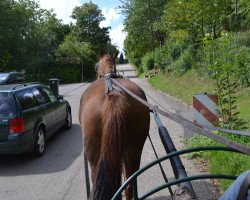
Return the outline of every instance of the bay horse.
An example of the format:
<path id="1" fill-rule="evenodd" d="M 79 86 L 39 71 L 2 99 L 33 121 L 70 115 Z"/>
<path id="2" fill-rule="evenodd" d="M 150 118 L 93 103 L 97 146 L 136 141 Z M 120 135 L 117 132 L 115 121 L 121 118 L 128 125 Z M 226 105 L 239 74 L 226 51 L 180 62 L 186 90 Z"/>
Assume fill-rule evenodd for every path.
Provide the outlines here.
<path id="1" fill-rule="evenodd" d="M 92 83 L 85 91 L 82 95 L 79 108 L 79 120 L 83 136 L 84 152 L 90 164 L 91 170 L 91 176 L 93 187 L 90 195 L 90 199 L 97 200 L 110 200 L 121 185 L 122 175 L 124 175 L 126 179 L 139 169 L 142 150 L 149 131 L 150 113 L 148 108 L 121 90 L 117 89 L 118 85 L 110 91 L 105 93 L 106 86 L 104 77 L 110 75 L 117 77 L 116 80 L 122 85 L 146 101 L 145 92 L 137 85 L 133 82 L 127 79 L 119 77 L 116 72 L 116 67 L 115 62 L 118 52 L 112 56 L 105 54 L 100 54 L 100 61 L 97 76 L 97 80 Z M 126 200 L 132 199 L 133 195 L 132 187 L 129 185 L 125 192 Z"/>

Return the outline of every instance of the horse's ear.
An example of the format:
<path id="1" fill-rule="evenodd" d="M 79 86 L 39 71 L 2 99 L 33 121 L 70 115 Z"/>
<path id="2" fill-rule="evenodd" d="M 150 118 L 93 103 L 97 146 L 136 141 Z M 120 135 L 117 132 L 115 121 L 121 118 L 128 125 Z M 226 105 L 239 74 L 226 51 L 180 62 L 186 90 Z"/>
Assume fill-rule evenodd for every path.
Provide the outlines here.
<path id="1" fill-rule="evenodd" d="M 101 59 L 105 54 L 106 53 L 102 50 L 101 50 L 99 55 Z"/>
<path id="2" fill-rule="evenodd" d="M 114 58 L 112 59 L 116 59 L 118 57 L 119 51 L 116 51 L 112 57 Z"/>

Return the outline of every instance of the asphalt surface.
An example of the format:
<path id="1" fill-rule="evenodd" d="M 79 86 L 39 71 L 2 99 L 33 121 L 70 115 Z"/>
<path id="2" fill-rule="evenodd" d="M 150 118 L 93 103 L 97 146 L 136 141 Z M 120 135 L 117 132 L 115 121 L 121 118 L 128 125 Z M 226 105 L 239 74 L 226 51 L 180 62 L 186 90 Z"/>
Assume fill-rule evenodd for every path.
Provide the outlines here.
<path id="1" fill-rule="evenodd" d="M 64 85 L 60 86 L 60 94 L 64 94 L 64 98 L 68 100 L 72 108 L 73 118 L 73 125 L 71 129 L 67 131 L 62 130 L 57 133 L 48 140 L 46 153 L 42 158 L 35 159 L 26 155 L 8 156 L 0 156 L 0 200 L 87 200 L 84 172 L 82 137 L 80 127 L 78 121 L 78 115 L 79 101 L 82 94 L 90 83 L 81 83 L 76 84 Z M 133 81 L 142 87 L 145 92 L 150 103 L 160 106 L 174 113 L 182 116 L 190 120 L 193 119 L 191 108 L 187 107 L 169 96 L 157 91 L 149 86 L 146 79 L 137 79 L 134 70 L 128 65 L 119 65 L 118 70 L 123 73 Z M 159 166 L 155 166 L 144 174 L 138 178 L 138 184 L 139 196 L 164 183 L 164 180 L 160 172 Z M 183 142 L 185 137 L 189 137 L 192 133 L 174 122 L 164 117 L 160 116 L 164 124 L 168 130 L 177 149 L 181 149 L 185 147 Z M 218 193 L 214 188 L 209 181 L 194 181 L 193 184 L 198 199 L 205 200 L 211 200 L 218 199 Z M 151 114 L 150 134 L 156 150 L 159 157 L 165 155 L 164 149 L 159 137 L 157 127 Z M 188 175 L 195 175 L 204 173 L 201 165 L 196 162 L 187 159 L 187 156 L 182 156 L 183 163 L 187 171 Z M 153 161 L 155 157 L 153 150 L 148 139 L 144 147 L 141 164 L 142 167 Z M 168 190 L 163 190 L 147 199 L 157 200 L 171 199 Z M 171 166 L 168 162 L 163 162 L 163 168 L 169 180 L 174 178 L 173 172 Z"/>

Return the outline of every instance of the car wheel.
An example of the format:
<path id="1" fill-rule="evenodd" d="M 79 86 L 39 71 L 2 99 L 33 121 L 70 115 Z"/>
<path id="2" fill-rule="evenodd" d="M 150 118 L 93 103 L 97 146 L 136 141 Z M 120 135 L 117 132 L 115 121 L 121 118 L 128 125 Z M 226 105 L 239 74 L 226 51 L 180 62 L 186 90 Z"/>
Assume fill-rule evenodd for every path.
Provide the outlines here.
<path id="1" fill-rule="evenodd" d="M 37 130 L 35 138 L 35 143 L 33 151 L 33 155 L 36 157 L 39 157 L 43 155 L 45 151 L 46 141 L 46 137 L 45 130 L 41 127 L 40 126 Z"/>
<path id="2" fill-rule="evenodd" d="M 66 122 L 64 126 L 65 129 L 70 129 L 72 125 L 72 118 L 71 111 L 69 108 L 67 112 Z"/>

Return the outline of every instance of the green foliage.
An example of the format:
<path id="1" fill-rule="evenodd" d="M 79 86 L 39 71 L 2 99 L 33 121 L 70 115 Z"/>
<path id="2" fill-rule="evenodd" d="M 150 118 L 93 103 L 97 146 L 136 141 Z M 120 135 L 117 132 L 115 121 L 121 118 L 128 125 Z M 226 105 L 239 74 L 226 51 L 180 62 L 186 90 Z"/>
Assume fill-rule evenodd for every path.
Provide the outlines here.
<path id="1" fill-rule="evenodd" d="M 249 87 L 250 85 L 250 47 L 243 46 L 239 46 L 237 49 L 237 53 L 235 56 L 236 61 L 235 59 L 236 65 L 235 63 L 236 69 L 236 75 L 239 79 L 238 81 L 240 86 L 245 87 Z"/>
<path id="2" fill-rule="evenodd" d="M 233 13 L 232 16 L 234 20 L 233 24 L 237 31 L 238 30 L 246 30 L 250 28 L 250 5 L 248 0 L 240 0 L 236 1 L 235 0 L 234 9 L 238 10 L 237 11 L 237 16 L 236 13 Z M 235 3 L 237 2 L 237 4 Z"/>
<path id="3" fill-rule="evenodd" d="M 191 52 L 191 48 L 186 49 L 186 40 L 184 39 L 178 41 L 178 43 L 175 39 L 171 39 L 171 40 L 166 41 L 166 44 L 156 49 L 155 50 L 144 55 L 141 62 L 141 66 L 144 72 L 151 70 L 154 66 L 166 71 L 174 71 L 177 73 L 182 73 L 187 70 L 191 68 L 192 60 Z"/>
<path id="4" fill-rule="evenodd" d="M 102 50 L 108 51 L 108 44 L 110 41 L 109 35 L 108 29 L 109 31 L 109 27 L 105 27 L 101 28 L 99 23 L 105 19 L 97 5 L 91 2 L 88 3 L 85 3 L 82 5 L 74 8 L 72 15 L 72 18 L 76 20 L 76 25 L 73 30 L 75 35 L 78 39 L 79 41 L 84 42 L 91 44 L 91 48 L 96 52 L 98 52 L 97 54 Z"/>
<path id="5" fill-rule="evenodd" d="M 141 67 L 142 68 L 144 72 L 146 72 L 154 68 L 154 54 L 152 53 L 146 53 L 148 54 L 144 54 L 146 55 L 142 58 Z"/>
<path id="6" fill-rule="evenodd" d="M 191 69 L 192 65 L 192 56 L 190 51 L 190 47 L 189 49 L 187 49 L 181 54 L 179 58 L 172 63 L 169 67 L 170 71 L 172 71 L 177 74 L 182 74 L 188 70 Z"/>
<path id="7" fill-rule="evenodd" d="M 65 77 L 60 79 L 67 81 L 71 80 L 75 82 L 81 80 L 81 70 L 83 67 L 83 72 L 86 79 L 91 77 L 94 71 L 93 67 L 98 58 L 101 49 L 111 53 L 116 51 L 117 47 L 111 43 L 108 33 L 109 27 L 100 28 L 99 25 L 104 18 L 96 5 L 92 3 L 86 3 L 81 6 L 74 9 L 72 16 L 76 21 L 76 25 L 67 25 L 58 20 L 53 10 L 48 10 L 40 8 L 39 4 L 32 0 L 0 0 L 0 66 L 1 70 L 6 71 L 16 70 L 17 71 L 25 70 L 29 81 L 45 81 L 49 78 L 57 76 Z M 67 76 L 59 72 L 63 69 L 68 72 Z M 66 77 L 71 74 L 72 78 Z M 75 71 L 78 75 L 72 74 Z M 60 62 L 56 62 L 59 58 Z"/>
<path id="8" fill-rule="evenodd" d="M 236 35 L 238 35 L 238 41 L 241 46 L 245 46 L 249 48 L 250 48 L 250 30 L 244 32 L 240 32 Z"/>
<path id="9" fill-rule="evenodd" d="M 237 57 L 242 60 L 239 56 L 237 56 L 239 52 L 235 40 L 231 34 L 224 32 L 221 37 L 216 40 L 212 39 L 209 35 L 204 39 L 204 62 L 207 64 L 209 73 L 212 78 L 216 80 L 216 94 L 218 97 L 218 101 L 220 117 L 220 125 L 230 129 L 244 129 L 245 122 L 237 116 L 240 114 L 237 112 L 236 99 L 237 101 L 236 92 L 238 87 L 237 81 L 238 75 L 240 70 L 245 70 L 245 66 L 237 65 Z"/>
<path id="10" fill-rule="evenodd" d="M 164 42 L 165 35 L 155 27 L 156 23 L 160 22 L 166 2 L 165 0 L 152 1 L 136 0 L 135 1 L 129 0 L 125 0 L 123 5 L 121 6 L 122 12 L 126 15 L 125 24 L 125 30 L 128 34 L 126 39 L 124 45 L 126 52 L 126 56 L 131 62 L 135 64 L 136 59 L 141 59 L 144 54 L 153 50 L 157 47 Z"/>
<path id="11" fill-rule="evenodd" d="M 94 66 L 93 68 L 95 61 L 95 54 L 91 49 L 89 44 L 87 43 L 82 43 L 77 40 L 77 38 L 70 34 L 65 38 L 64 44 L 63 42 L 59 47 L 57 51 L 57 56 L 58 60 L 65 64 L 66 64 L 78 66 L 79 70 L 76 70 L 80 72 L 79 74 L 83 74 L 84 80 L 85 80 L 90 76 L 95 73 Z M 78 79 L 76 80 L 80 80 L 82 79 Z"/>

